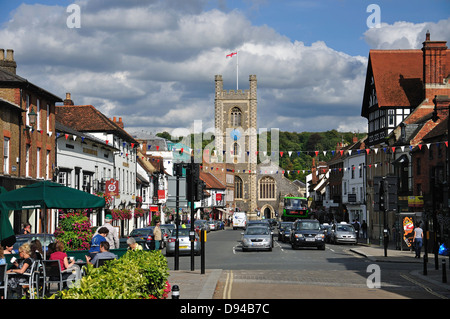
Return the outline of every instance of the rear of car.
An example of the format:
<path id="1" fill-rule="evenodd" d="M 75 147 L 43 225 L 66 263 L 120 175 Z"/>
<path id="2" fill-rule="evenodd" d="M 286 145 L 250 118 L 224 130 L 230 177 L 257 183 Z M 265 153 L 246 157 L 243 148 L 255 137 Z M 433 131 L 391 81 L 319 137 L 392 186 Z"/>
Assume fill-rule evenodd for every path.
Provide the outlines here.
<path id="1" fill-rule="evenodd" d="M 144 249 L 151 250 L 155 249 L 155 244 L 153 234 L 154 225 L 149 227 L 133 229 L 129 236 L 129 237 L 133 237 L 137 243 L 141 245 Z"/>
<path id="2" fill-rule="evenodd" d="M 179 255 L 187 254 L 191 254 L 191 242 L 189 236 L 190 232 L 190 228 L 181 228 L 178 230 L 179 248 Z M 175 255 L 176 235 L 176 229 L 171 234 L 171 235 L 168 239 L 166 249 L 166 256 Z M 199 256 L 201 247 L 199 237 L 196 231 L 195 233 L 194 246 L 194 254 Z"/>
<path id="3" fill-rule="evenodd" d="M 294 224 L 291 233 L 291 237 L 290 239 L 292 248 L 296 249 L 300 247 L 317 247 L 318 249 L 325 250 L 325 236 L 323 231 L 318 220 L 297 220 Z"/>

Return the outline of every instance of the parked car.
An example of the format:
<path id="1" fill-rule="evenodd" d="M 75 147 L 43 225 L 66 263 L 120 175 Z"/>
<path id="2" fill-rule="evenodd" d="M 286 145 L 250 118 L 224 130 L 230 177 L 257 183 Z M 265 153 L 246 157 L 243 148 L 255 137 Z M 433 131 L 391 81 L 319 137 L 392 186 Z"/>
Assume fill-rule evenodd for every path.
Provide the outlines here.
<path id="1" fill-rule="evenodd" d="M 344 222 L 340 222 L 342 223 L 334 224 L 331 230 L 330 241 L 333 243 L 346 243 L 355 244 L 357 243 L 357 239 L 356 232 L 353 226 Z"/>
<path id="2" fill-rule="evenodd" d="M 133 237 L 136 241 L 139 244 L 146 250 L 153 250 L 155 247 L 154 236 L 153 234 L 154 226 L 149 226 L 147 227 L 133 229 L 129 236 L 129 237 Z M 161 241 L 160 249 L 161 249 L 165 248 L 163 246 L 165 245 L 164 240 Z M 163 230 L 162 229 L 162 239 L 164 235 Z"/>
<path id="3" fill-rule="evenodd" d="M 190 233 L 190 227 L 188 228 L 179 228 L 178 232 L 179 246 L 179 255 L 186 254 L 191 254 L 191 242 L 189 237 Z M 175 255 L 176 234 L 175 230 L 168 239 L 166 250 L 166 256 Z M 194 232 L 195 239 L 194 240 L 194 255 L 200 255 L 201 248 L 200 241 L 199 237 L 197 232 Z"/>
<path id="4" fill-rule="evenodd" d="M 13 246 L 14 253 L 18 253 L 18 251 L 19 247 L 25 243 L 31 243 L 31 241 L 36 240 L 36 239 L 40 241 L 42 245 L 43 248 L 48 249 L 48 245 L 54 242 L 56 242 L 55 236 L 53 234 L 35 233 L 36 234 L 16 235 L 16 241 L 14 245 Z"/>
<path id="5" fill-rule="evenodd" d="M 325 250 L 325 238 L 324 233 L 320 226 L 319 220 L 306 219 L 304 220 L 300 219 L 294 222 L 290 236 L 290 240 L 292 248 L 295 249 L 299 247 L 317 247 L 318 249 Z"/>
<path id="6" fill-rule="evenodd" d="M 177 225 L 171 224 L 164 224 L 160 225 L 160 226 L 162 233 L 162 235 L 164 243 L 164 247 L 166 246 L 168 238 L 169 238 L 171 233 L 172 233 L 176 226 Z"/>
<path id="7" fill-rule="evenodd" d="M 243 235 L 242 242 L 242 251 L 254 250 L 258 250 L 265 249 L 271 251 L 273 246 L 272 232 L 271 232 L 269 227 L 265 226 L 251 226 L 247 227 L 244 233 L 241 234 Z"/>
<path id="8" fill-rule="evenodd" d="M 213 220 L 209 220 L 211 221 L 207 221 L 207 223 L 209 226 L 211 231 L 217 230 L 216 229 L 216 222 Z"/>
<path id="9" fill-rule="evenodd" d="M 281 222 L 279 223 L 278 234 L 278 240 L 282 242 L 284 242 L 289 241 L 290 237 L 290 233 L 293 223 L 294 222 Z"/>
<path id="10" fill-rule="evenodd" d="M 195 220 L 194 225 L 195 228 L 199 230 L 204 229 L 209 233 L 211 229 L 210 230 L 210 226 L 206 220 L 205 220 L 197 219 L 199 220 Z"/>

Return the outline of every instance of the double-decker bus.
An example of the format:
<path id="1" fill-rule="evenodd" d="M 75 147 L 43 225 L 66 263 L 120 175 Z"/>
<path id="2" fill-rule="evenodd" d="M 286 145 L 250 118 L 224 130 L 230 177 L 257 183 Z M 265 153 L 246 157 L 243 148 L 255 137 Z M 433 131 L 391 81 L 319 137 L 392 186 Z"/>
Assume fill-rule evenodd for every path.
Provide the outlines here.
<path id="1" fill-rule="evenodd" d="M 282 221 L 294 221 L 299 218 L 309 218 L 309 213 L 308 202 L 307 198 L 301 197 L 284 197 L 284 205 L 282 217 Z"/>

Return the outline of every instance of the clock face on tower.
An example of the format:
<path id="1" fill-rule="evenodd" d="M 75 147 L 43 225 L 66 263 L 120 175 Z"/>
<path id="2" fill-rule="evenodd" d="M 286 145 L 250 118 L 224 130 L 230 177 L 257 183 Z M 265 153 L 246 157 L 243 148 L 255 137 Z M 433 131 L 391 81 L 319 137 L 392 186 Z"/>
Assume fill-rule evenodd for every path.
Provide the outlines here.
<path id="1" fill-rule="evenodd" d="M 236 140 L 240 139 L 241 135 L 240 131 L 237 129 L 233 129 L 230 134 L 230 136 L 233 141 L 238 141 Z"/>

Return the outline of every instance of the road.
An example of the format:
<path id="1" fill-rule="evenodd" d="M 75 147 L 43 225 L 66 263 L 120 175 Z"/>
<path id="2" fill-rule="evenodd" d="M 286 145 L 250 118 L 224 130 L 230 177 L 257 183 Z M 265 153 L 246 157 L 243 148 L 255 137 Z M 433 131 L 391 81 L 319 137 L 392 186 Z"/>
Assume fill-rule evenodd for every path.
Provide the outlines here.
<path id="1" fill-rule="evenodd" d="M 343 299 L 437 299 L 450 298 L 450 292 L 433 286 L 427 282 L 422 282 L 410 273 L 417 269 L 418 264 L 382 262 L 375 265 L 367 259 L 355 254 L 350 251 L 351 246 L 327 244 L 325 251 L 312 248 L 293 250 L 288 243 L 277 242 L 275 232 L 275 243 L 272 251 L 257 251 L 243 252 L 240 245 L 241 230 L 226 230 L 208 232 L 206 247 L 206 257 L 205 264 L 207 269 L 222 269 L 223 271 L 215 292 L 214 299 L 290 299 L 313 298 L 330 299 L 338 298 Z M 379 267 L 380 288 L 370 288 L 367 283 L 374 284 L 373 267 Z M 190 270 L 190 256 L 181 256 L 180 261 L 180 269 Z M 195 257 L 195 270 L 200 269 L 200 257 Z M 173 269 L 174 257 L 168 258 L 170 268 Z"/>

